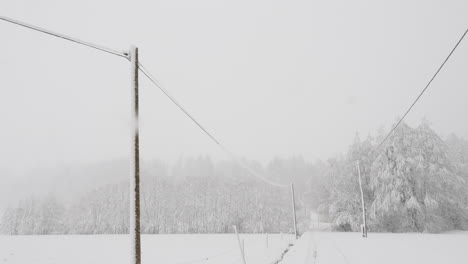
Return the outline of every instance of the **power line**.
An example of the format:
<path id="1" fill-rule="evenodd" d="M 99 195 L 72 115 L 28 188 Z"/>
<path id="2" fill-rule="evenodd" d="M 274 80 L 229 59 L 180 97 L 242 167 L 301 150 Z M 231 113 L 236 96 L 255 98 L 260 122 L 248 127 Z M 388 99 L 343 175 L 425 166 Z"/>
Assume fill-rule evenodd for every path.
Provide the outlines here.
<path id="1" fill-rule="evenodd" d="M 140 71 L 156 86 L 177 106 L 183 113 L 187 116 L 207 135 L 218 145 L 222 146 L 220 142 L 212 135 L 183 107 L 182 106 L 160 83 L 154 78 L 144 66 L 140 63 L 139 66 Z"/>
<path id="2" fill-rule="evenodd" d="M 226 153 L 227 153 L 230 158 L 236 162 L 239 166 L 248 171 L 248 173 L 269 184 L 278 187 L 289 187 L 291 184 L 283 184 L 272 181 L 265 177 L 261 175 L 249 166 L 240 158 L 235 155 L 228 149 L 218 140 L 199 122 L 170 94 L 168 90 L 163 87 L 151 74 L 146 68 L 145 66 L 140 63 L 139 66 L 141 72 L 157 87 L 188 117 L 211 139 Z"/>
<path id="3" fill-rule="evenodd" d="M 188 117 L 212 140 L 224 151 L 243 168 L 247 170 L 252 175 L 264 181 L 265 182 L 278 187 L 288 187 L 290 184 L 282 184 L 274 182 L 261 175 L 245 164 L 241 159 L 236 156 L 223 145 L 188 112 L 156 79 L 150 73 L 140 62 L 139 65 L 139 70 L 157 87 Z M 1 20 L 27 28 L 36 31 L 73 42 L 82 45 L 95 49 L 130 60 L 128 53 L 118 51 L 72 37 L 46 29 L 42 28 L 9 18 L 0 16 L 0 20 Z"/>
<path id="4" fill-rule="evenodd" d="M 89 47 L 95 49 L 111 54 L 121 57 L 129 59 L 128 54 L 124 52 L 117 51 L 106 47 L 95 44 L 81 40 L 77 38 L 72 37 L 62 34 L 54 32 L 50 30 L 45 29 L 23 22 L 2 16 L 0 16 L 0 20 L 1 20 L 14 24 L 43 33 L 59 38 L 61 38 L 75 43 Z"/>
<path id="5" fill-rule="evenodd" d="M 75 38 L 59 33 L 54 32 L 50 30 L 45 29 L 23 22 L 6 17 L 0 16 L 0 20 L 2 20 L 14 24 L 46 34 L 54 36 L 60 38 L 82 45 L 89 47 L 124 58 L 129 59 L 128 54 L 123 52 L 119 52 L 112 49 L 95 44 Z M 141 63 L 139 63 L 139 68 L 142 73 L 155 85 L 182 111 L 201 129 L 218 145 L 222 146 L 219 141 L 218 141 L 187 111 L 181 105 L 167 90 L 163 88 L 161 84 L 157 81 Z"/>
<path id="6" fill-rule="evenodd" d="M 454 47 L 437 70 L 424 88 L 410 106 L 406 111 L 404 114 L 393 128 L 386 136 L 377 147 L 376 150 L 380 148 L 388 139 L 392 133 L 396 130 L 403 120 L 408 114 L 412 109 L 428 88 L 441 70 L 454 52 L 457 48 L 468 32 L 468 28 L 463 34 Z"/>

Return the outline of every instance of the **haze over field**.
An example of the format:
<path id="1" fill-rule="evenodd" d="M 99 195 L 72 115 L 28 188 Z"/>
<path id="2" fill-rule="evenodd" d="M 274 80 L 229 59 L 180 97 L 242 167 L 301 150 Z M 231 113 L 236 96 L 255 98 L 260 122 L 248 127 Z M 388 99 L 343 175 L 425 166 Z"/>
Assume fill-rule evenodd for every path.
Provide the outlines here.
<path id="1" fill-rule="evenodd" d="M 276 156 L 285 157 L 302 154 L 307 160 L 324 159 L 346 150 L 358 131 L 363 137 L 383 126 L 388 128 L 418 94 L 459 37 L 468 22 L 466 1 L 360 1 L 356 2 L 338 1 L 307 2 L 303 1 L 180 1 L 64 1 L 48 0 L 39 2 L 20 0 L 0 2 L 0 11 L 4 15 L 120 50 L 127 50 L 131 44 L 139 45 L 142 62 L 158 76 L 160 81 L 216 136 L 239 155 L 266 162 Z M 3 174 L 28 171 L 38 168 L 128 157 L 129 79 L 129 66 L 124 60 L 5 23 L 0 23 L 2 38 L 0 48 L 5 51 L 0 64 L 1 79 L 0 114 L 2 129 L 0 154 Z M 143 79 L 141 85 L 141 114 L 142 158 L 174 161 L 182 155 L 208 154 L 218 158 L 226 158 L 213 143 L 158 91 Z M 468 125 L 460 119 L 460 114 L 467 111 L 466 105 L 468 76 L 467 43 L 462 43 L 456 54 L 408 118 L 409 124 L 416 124 L 423 117 L 427 117 L 433 124 L 436 131 L 444 135 L 454 132 L 468 138 Z"/>
<path id="2" fill-rule="evenodd" d="M 439 262 L 464 263 L 468 257 L 461 248 L 468 229 L 468 138 L 467 107 L 468 31 L 468 2 L 460 0 L 375 1 L 371 0 L 294 1 L 200 0 L 152 1 L 106 0 L 97 1 L 19 0 L 0 3 L 0 122 L 0 262 L 92 262 L 112 259 L 123 261 L 127 253 L 135 264 L 141 264 L 140 231 L 143 235 L 143 262 L 208 263 L 220 255 L 223 263 L 264 264 L 315 263 Z M 117 250 L 124 246 L 132 251 Z M 271 241 L 268 234 L 277 233 Z"/>

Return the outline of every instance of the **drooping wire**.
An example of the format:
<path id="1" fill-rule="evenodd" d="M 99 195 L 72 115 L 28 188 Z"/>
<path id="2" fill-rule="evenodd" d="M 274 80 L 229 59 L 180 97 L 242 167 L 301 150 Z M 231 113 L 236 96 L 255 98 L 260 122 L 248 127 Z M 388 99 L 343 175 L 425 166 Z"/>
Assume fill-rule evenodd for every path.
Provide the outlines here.
<path id="1" fill-rule="evenodd" d="M 403 116 L 399 119 L 397 123 L 377 146 L 377 147 L 372 150 L 370 156 L 372 156 L 386 143 L 389 138 L 402 122 L 422 96 L 445 65 L 460 44 L 468 33 L 468 27 L 462 35 L 445 59 L 431 78 L 424 88 L 419 94 L 410 106 L 405 112 Z M 382 203 L 378 208 L 375 208 L 375 203 L 372 203 L 371 207 L 372 211 L 366 212 L 366 215 L 370 215 L 374 214 L 375 217 L 376 212 L 380 210 L 386 203 Z"/>
<path id="2" fill-rule="evenodd" d="M 199 122 L 171 95 L 167 89 L 165 89 L 147 69 L 145 66 L 140 63 L 139 66 L 140 71 L 157 87 L 188 117 L 210 138 L 233 160 L 241 167 L 249 172 L 248 173 L 269 184 L 278 187 L 289 187 L 291 184 L 283 184 L 272 181 L 265 177 L 261 175 L 249 166 L 240 158 L 235 155 L 228 149 L 218 140 Z"/>
<path id="3" fill-rule="evenodd" d="M 403 120 L 408 114 L 412 109 L 428 88 L 439 73 L 449 59 L 462 41 L 467 33 L 468 33 L 468 29 L 467 28 L 461 37 L 448 55 L 429 81 L 424 88 L 403 115 L 399 120 L 397 123 L 385 137 L 376 148 L 376 150 L 380 148 L 388 139 L 392 133 L 396 130 Z"/>
<path id="4" fill-rule="evenodd" d="M 279 187 L 288 187 L 290 184 L 282 184 L 272 181 L 261 175 L 245 164 L 243 160 L 236 156 L 223 145 L 210 133 L 174 98 L 150 73 L 140 62 L 139 64 L 139 68 L 142 73 L 157 87 L 188 117 L 209 137 L 239 165 L 246 170 L 252 175 L 271 185 Z M 0 16 L 0 20 L 15 24 L 29 29 L 60 38 L 82 45 L 108 53 L 131 60 L 128 53 L 118 51 L 72 37 L 35 26 L 6 17 Z"/>
<path id="5" fill-rule="evenodd" d="M 139 63 L 139 68 L 142 73 L 156 86 L 176 105 L 179 109 L 197 125 L 201 130 L 213 140 L 216 144 L 221 146 L 221 143 L 211 134 L 183 107 L 182 106 L 162 85 L 158 82 L 141 63 Z"/>
<path id="6" fill-rule="evenodd" d="M 110 48 L 109 48 L 92 43 L 62 34 L 54 32 L 50 30 L 44 29 L 30 24 L 9 18 L 2 16 L 0 16 L 0 20 L 1 20 L 14 24 L 46 34 L 67 40 L 75 43 L 89 47 L 95 49 L 124 58 L 128 58 L 128 54 L 124 52 L 117 51 Z"/>

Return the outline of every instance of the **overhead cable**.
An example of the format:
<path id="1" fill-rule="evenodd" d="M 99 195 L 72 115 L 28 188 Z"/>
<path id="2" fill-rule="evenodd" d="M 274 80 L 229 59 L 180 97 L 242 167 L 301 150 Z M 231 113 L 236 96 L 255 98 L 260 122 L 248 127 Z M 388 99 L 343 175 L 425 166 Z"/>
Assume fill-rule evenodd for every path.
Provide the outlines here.
<path id="1" fill-rule="evenodd" d="M 272 181 L 261 175 L 245 164 L 243 160 L 236 156 L 223 145 L 188 112 L 157 80 L 151 74 L 140 62 L 139 64 L 139 68 L 142 73 L 157 87 L 189 118 L 210 138 L 224 151 L 243 168 L 249 172 L 252 175 L 271 185 L 279 187 L 288 187 L 290 184 L 283 184 Z M 0 16 L 0 20 L 15 24 L 29 29 L 60 38 L 82 45 L 105 52 L 111 54 L 128 59 L 130 59 L 128 53 L 118 51 L 72 37 L 59 33 L 58 33 L 23 22 L 2 16 Z"/>
<path id="2" fill-rule="evenodd" d="M 126 58 L 128 58 L 128 54 L 124 52 L 117 51 L 110 48 L 109 48 L 92 43 L 85 41 L 59 33 L 53 32 L 53 31 L 42 28 L 23 22 L 2 16 L 0 16 L 0 20 L 1 20 L 21 26 L 36 31 L 50 35 L 70 41 L 75 43 L 93 48 L 101 51 L 121 57 Z"/>
<path id="3" fill-rule="evenodd" d="M 140 63 L 139 66 L 140 71 L 157 87 L 188 117 L 211 139 L 233 160 L 241 167 L 247 171 L 248 173 L 269 184 L 278 187 L 289 187 L 291 184 L 283 184 L 275 182 L 263 176 L 254 170 L 249 166 L 240 158 L 235 155 L 228 149 L 218 140 L 199 122 L 175 99 L 175 97 L 170 94 L 168 90 L 163 87 L 157 80 L 154 76 L 152 76 L 145 66 Z"/>
<path id="4" fill-rule="evenodd" d="M 377 149 L 378 149 L 387 141 L 391 134 L 395 131 L 415 105 L 425 92 L 439 73 L 449 59 L 462 41 L 467 33 L 468 33 L 468 28 L 463 34 L 451 51 L 437 70 L 421 92 L 419 94 L 417 97 L 396 124 L 376 148 Z"/>

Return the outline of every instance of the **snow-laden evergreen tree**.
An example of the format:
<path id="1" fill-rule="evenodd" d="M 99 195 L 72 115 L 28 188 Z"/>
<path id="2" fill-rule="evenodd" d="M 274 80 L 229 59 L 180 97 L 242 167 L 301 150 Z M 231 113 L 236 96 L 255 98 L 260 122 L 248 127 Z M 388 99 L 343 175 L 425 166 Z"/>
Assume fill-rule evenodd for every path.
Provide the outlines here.
<path id="1" fill-rule="evenodd" d="M 449 150 L 449 154 L 450 158 L 454 163 L 459 174 L 466 179 L 468 179 L 468 141 L 455 135 L 456 134 L 451 134 L 446 140 Z"/>
<path id="2" fill-rule="evenodd" d="M 370 176 L 370 171 L 374 158 L 372 154 L 373 147 L 373 140 L 370 136 L 364 141 L 360 140 L 359 135 L 356 135 L 354 142 L 349 148 L 345 159 L 331 163 L 332 176 L 334 180 L 333 188 L 331 194 L 331 203 L 329 207 L 329 214 L 334 228 L 343 231 L 356 231 L 360 230 L 360 226 L 363 222 L 362 217 L 362 210 L 358 177 L 357 162 L 359 162 L 360 166 L 363 189 L 364 197 L 365 201 L 368 201 L 366 211 L 369 211 L 370 203 L 374 198 L 373 190 L 369 186 Z"/>
<path id="3" fill-rule="evenodd" d="M 466 183 L 461 187 L 463 188 L 462 193 L 464 194 L 461 198 L 464 205 L 468 205 L 468 188 L 468 141 L 453 134 L 452 134 L 447 138 L 446 142 L 448 146 L 449 150 L 449 155 L 450 159 L 454 164 L 458 175 L 462 176 Z M 461 228 L 465 229 L 468 228 L 468 221 L 463 221 Z M 462 213 L 462 219 L 468 219 L 468 215 Z M 462 211 L 466 212 L 467 210 Z"/>
<path id="4" fill-rule="evenodd" d="M 429 126 L 428 122 L 423 122 L 418 128 L 414 129 L 403 123 L 399 126 L 391 136 L 373 165 L 373 175 L 370 182 L 375 194 L 375 199 L 372 205 L 372 218 L 376 229 L 396 232 L 401 231 L 433 232 L 461 227 L 462 220 L 461 213 L 464 209 L 461 197 L 461 188 L 465 183 L 462 177 L 456 174 L 455 167 L 449 158 L 447 145 Z"/>

